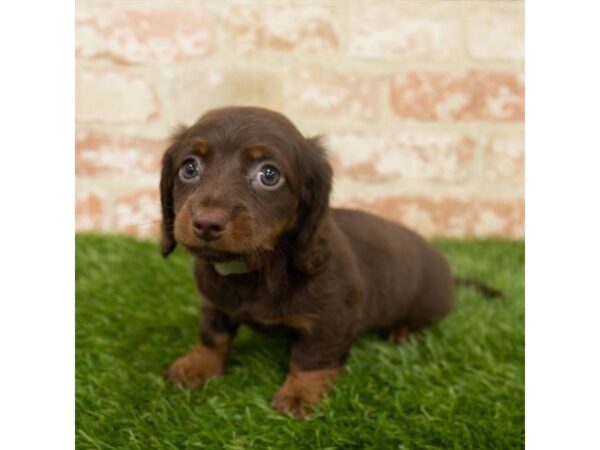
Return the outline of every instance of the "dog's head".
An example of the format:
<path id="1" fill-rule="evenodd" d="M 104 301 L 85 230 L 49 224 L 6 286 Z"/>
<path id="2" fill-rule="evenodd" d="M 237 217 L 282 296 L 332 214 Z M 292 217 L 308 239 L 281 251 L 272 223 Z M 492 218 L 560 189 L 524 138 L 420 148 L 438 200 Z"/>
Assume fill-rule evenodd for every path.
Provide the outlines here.
<path id="1" fill-rule="evenodd" d="M 314 247 L 324 246 L 316 237 L 327 208 L 331 186 L 332 170 L 318 139 L 306 139 L 287 118 L 273 111 L 250 107 L 229 107 L 210 111 L 189 128 L 182 128 L 175 133 L 163 159 L 160 187 L 163 218 L 161 252 L 166 257 L 178 243 L 195 255 L 210 262 L 221 262 L 272 251 L 284 238 L 287 246 L 292 248 L 297 269 L 312 272 L 323 259 L 323 252 Z"/>

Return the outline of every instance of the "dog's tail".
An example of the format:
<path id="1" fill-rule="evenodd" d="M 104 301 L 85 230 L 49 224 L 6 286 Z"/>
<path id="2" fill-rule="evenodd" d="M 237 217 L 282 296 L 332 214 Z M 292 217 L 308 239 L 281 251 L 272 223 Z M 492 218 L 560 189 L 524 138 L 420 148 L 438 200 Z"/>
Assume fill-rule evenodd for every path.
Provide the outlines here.
<path id="1" fill-rule="evenodd" d="M 489 298 L 504 298 L 504 293 L 501 291 L 477 280 L 459 277 L 453 277 L 453 279 L 455 286 L 459 286 L 470 287 L 474 288 L 485 296 Z"/>

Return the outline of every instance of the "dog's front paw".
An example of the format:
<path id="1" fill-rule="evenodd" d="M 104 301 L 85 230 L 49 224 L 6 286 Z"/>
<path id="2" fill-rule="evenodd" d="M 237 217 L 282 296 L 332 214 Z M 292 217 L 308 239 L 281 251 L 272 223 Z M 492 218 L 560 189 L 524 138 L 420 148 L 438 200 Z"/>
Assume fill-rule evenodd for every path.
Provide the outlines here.
<path id="1" fill-rule="evenodd" d="M 287 414 L 297 419 L 303 418 L 311 412 L 317 402 L 311 403 L 310 400 L 301 395 L 301 393 L 295 393 L 291 394 L 280 391 L 275 396 L 271 404 L 272 408 L 279 412 Z"/>
<path id="2" fill-rule="evenodd" d="M 323 395 L 328 391 L 338 375 L 340 369 L 328 369 L 324 370 L 304 371 L 292 370 L 289 372 L 285 382 L 279 390 L 272 402 L 272 407 L 276 410 L 288 414 L 297 419 L 302 418 L 309 414 L 319 402 Z"/>
<path id="3" fill-rule="evenodd" d="M 167 377 L 172 383 L 190 387 L 200 387 L 208 378 L 221 375 L 224 368 L 224 355 L 216 349 L 208 348 L 202 345 L 195 346 L 195 348 L 172 363 L 167 372 Z"/>

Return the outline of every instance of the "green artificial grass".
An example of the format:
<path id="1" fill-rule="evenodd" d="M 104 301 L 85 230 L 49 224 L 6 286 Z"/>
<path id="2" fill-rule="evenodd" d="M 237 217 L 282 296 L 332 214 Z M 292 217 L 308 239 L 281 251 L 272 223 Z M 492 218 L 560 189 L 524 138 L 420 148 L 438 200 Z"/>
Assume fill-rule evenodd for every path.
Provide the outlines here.
<path id="1" fill-rule="evenodd" d="M 356 341 L 342 377 L 314 414 L 299 422 L 270 410 L 270 401 L 286 374 L 290 342 L 282 338 L 262 336 L 243 326 L 235 342 L 225 375 L 194 391 L 167 384 L 163 375 L 170 362 L 193 346 L 197 336 L 198 302 L 187 255 L 179 249 L 166 261 L 159 256 L 157 244 L 120 237 L 81 235 L 76 237 L 76 444 L 80 449 L 183 449 L 187 448 L 234 449 L 508 449 L 524 447 L 524 247 L 523 242 L 487 241 L 436 241 L 448 257 L 456 275 L 477 278 L 506 291 L 506 300 L 488 300 L 469 287 L 457 290 L 457 307 L 448 318 L 408 344 L 392 345 L 371 334 Z"/>

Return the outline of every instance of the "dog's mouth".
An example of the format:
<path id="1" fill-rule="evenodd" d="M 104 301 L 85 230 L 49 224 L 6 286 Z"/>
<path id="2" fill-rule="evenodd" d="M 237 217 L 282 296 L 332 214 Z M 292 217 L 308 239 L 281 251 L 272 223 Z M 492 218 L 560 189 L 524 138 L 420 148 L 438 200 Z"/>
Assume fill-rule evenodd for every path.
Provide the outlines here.
<path id="1" fill-rule="evenodd" d="M 218 250 L 206 247 L 186 246 L 187 250 L 193 255 L 211 263 L 219 263 L 232 261 L 237 260 L 246 256 L 244 254 Z"/>

